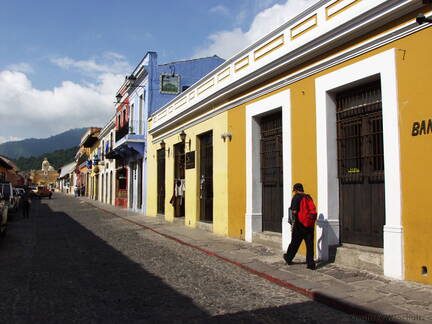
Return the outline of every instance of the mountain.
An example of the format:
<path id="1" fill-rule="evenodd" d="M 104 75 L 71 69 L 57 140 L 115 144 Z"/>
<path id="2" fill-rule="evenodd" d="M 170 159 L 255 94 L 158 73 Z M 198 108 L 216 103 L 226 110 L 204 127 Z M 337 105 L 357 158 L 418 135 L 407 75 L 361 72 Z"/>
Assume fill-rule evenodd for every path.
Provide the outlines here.
<path id="1" fill-rule="evenodd" d="M 37 170 L 41 169 L 42 162 L 46 157 L 55 170 L 57 170 L 62 166 L 69 163 L 74 161 L 74 158 L 79 146 L 75 146 L 68 149 L 63 150 L 57 150 L 53 152 L 47 153 L 37 156 L 33 156 L 25 158 L 23 157 L 13 160 L 21 171 Z"/>
<path id="2" fill-rule="evenodd" d="M 12 159 L 16 159 L 21 157 L 40 156 L 38 155 L 49 153 L 58 150 L 67 149 L 79 145 L 82 136 L 88 128 L 76 128 L 47 138 L 39 139 L 31 138 L 18 141 L 13 141 L 0 144 L 0 155 L 4 155 Z"/>

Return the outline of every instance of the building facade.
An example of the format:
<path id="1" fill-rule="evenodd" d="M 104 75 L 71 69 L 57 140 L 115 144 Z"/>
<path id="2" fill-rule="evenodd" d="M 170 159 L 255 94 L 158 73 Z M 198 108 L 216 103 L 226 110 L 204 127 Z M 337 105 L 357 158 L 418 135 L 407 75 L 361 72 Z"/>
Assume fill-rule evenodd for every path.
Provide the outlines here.
<path id="1" fill-rule="evenodd" d="M 59 191 L 64 193 L 67 194 L 74 194 L 74 179 L 73 179 L 76 169 L 76 161 L 69 163 L 61 167 L 59 171 L 59 176 L 57 180 L 57 186 L 56 186 Z M 76 186 L 76 182 L 75 180 L 75 184 Z"/>
<path id="2" fill-rule="evenodd" d="M 114 144 L 115 134 L 115 118 L 112 118 L 102 129 L 98 137 L 100 145 L 101 157 L 100 155 L 99 167 L 101 180 L 100 181 L 99 195 L 98 200 L 111 205 L 115 205 L 116 181 L 116 160 L 108 158 L 109 154 L 112 150 Z"/>
<path id="3" fill-rule="evenodd" d="M 147 215 L 164 214 L 167 221 L 182 216 L 186 226 L 207 228 L 218 234 L 254 241 L 260 233 L 269 233 L 280 238 L 282 250 L 290 243 L 291 229 L 287 221 L 293 183 L 302 182 L 317 204 L 319 217 L 316 226 L 316 259 L 328 260 L 331 250 L 354 246 L 372 251 L 379 261 L 375 264 L 386 276 L 431 284 L 432 255 L 427 247 L 432 224 L 427 209 L 428 187 L 432 180 L 427 168 L 432 163 L 431 122 L 430 112 L 424 103 L 428 97 L 427 78 L 432 69 L 428 61 L 431 44 L 427 41 L 432 35 L 431 23 L 415 18 L 422 13 L 429 17 L 432 13 L 432 5 L 420 0 L 382 0 L 364 1 L 329 0 L 320 1 L 224 63 L 170 102 L 154 112 L 149 120 L 147 173 L 157 175 L 148 179 Z"/>
<path id="4" fill-rule="evenodd" d="M 25 179 L 23 175 L 19 170 L 19 169 L 16 165 L 12 160 L 5 156 L 0 155 L 0 183 L 5 182 L 9 182 L 14 186 L 22 186 L 26 184 Z"/>
<path id="5" fill-rule="evenodd" d="M 82 188 L 84 184 L 84 195 L 93 199 L 97 199 L 99 192 L 99 170 L 98 163 L 101 152 L 100 149 L 98 137 L 102 128 L 96 127 L 90 127 L 83 135 L 81 139 L 79 151 L 77 153 L 77 169 L 74 176 L 76 179 L 76 184 Z"/>
<path id="6" fill-rule="evenodd" d="M 118 102 L 116 106 L 115 129 L 115 143 L 108 157 L 116 159 L 116 205 L 129 208 L 135 211 L 146 213 L 147 182 L 149 177 L 147 171 L 147 119 L 155 110 L 174 98 L 213 69 L 221 64 L 223 60 L 217 56 L 192 60 L 174 62 L 166 64 L 158 64 L 156 52 L 148 52 L 130 75 L 126 77 L 125 81 L 116 96 Z"/>

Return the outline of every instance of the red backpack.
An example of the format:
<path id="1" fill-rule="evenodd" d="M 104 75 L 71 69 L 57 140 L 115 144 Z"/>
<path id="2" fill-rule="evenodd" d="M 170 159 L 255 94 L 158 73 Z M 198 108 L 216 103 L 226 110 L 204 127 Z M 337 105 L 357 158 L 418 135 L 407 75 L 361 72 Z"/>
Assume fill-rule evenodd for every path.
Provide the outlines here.
<path id="1" fill-rule="evenodd" d="M 317 214 L 316 207 L 310 195 L 304 195 L 300 202 L 300 209 L 298 213 L 298 218 L 302 225 L 309 228 L 313 228 L 315 222 L 317 218 Z"/>

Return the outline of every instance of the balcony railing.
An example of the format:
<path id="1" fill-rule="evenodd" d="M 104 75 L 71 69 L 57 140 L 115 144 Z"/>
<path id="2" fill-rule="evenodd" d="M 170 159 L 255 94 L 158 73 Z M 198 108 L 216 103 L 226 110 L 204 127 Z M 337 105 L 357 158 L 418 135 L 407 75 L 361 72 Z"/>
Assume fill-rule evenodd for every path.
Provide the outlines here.
<path id="1" fill-rule="evenodd" d="M 115 134 L 116 142 L 117 142 L 129 133 L 129 123 L 126 123 L 123 127 L 116 131 Z"/>
<path id="2" fill-rule="evenodd" d="M 144 121 L 130 121 L 124 125 L 120 130 L 116 131 L 116 142 L 117 142 L 125 136 L 129 134 L 138 135 L 143 135 L 144 133 Z"/>
<path id="3" fill-rule="evenodd" d="M 129 133 L 131 134 L 140 135 L 144 134 L 144 121 L 140 120 L 135 120 L 131 122 L 129 122 Z"/>

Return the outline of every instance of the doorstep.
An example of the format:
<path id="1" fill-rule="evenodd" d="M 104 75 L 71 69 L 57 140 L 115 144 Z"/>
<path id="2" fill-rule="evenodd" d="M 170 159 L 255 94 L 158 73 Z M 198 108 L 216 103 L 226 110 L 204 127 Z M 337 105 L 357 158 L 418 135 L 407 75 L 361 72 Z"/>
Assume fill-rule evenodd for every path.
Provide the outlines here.
<path id="1" fill-rule="evenodd" d="M 282 235 L 283 234 L 275 232 L 266 231 L 262 232 L 257 232 L 253 233 L 253 237 L 252 241 L 255 243 L 270 247 L 282 251 Z"/>
<path id="2" fill-rule="evenodd" d="M 370 247 L 344 243 L 340 246 L 335 246 L 331 247 L 332 252 L 329 254 L 334 254 L 334 261 L 336 264 L 355 269 L 368 271 L 369 272 L 380 275 L 383 275 L 383 249 L 381 248 Z"/>

